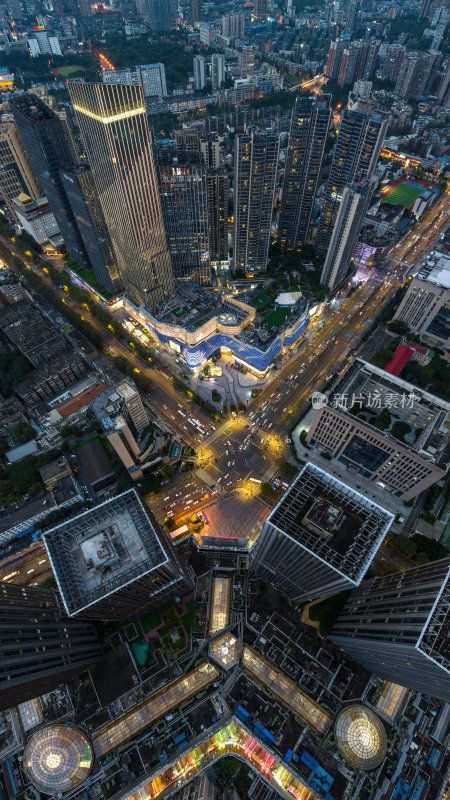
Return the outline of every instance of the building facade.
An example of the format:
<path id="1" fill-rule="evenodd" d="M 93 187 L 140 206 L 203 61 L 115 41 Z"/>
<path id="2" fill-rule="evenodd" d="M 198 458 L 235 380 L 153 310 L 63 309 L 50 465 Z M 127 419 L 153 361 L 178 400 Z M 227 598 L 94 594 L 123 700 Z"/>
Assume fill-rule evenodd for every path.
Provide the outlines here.
<path id="1" fill-rule="evenodd" d="M 157 151 L 158 169 L 161 200 L 167 237 L 170 250 L 175 278 L 184 280 L 192 279 L 201 284 L 207 284 L 210 280 L 208 245 L 208 218 L 206 176 L 206 169 L 200 152 L 178 150 L 176 152 L 162 145 Z"/>
<path id="2" fill-rule="evenodd" d="M 225 78 L 225 59 L 224 55 L 220 54 L 213 53 L 211 60 L 211 75 L 212 87 L 215 91 L 221 88 L 224 82 Z"/>
<path id="3" fill-rule="evenodd" d="M 234 270 L 242 270 L 249 275 L 265 271 L 267 267 L 279 153 L 279 135 L 251 133 L 236 136 L 234 158 L 234 217 L 233 252 Z"/>
<path id="4" fill-rule="evenodd" d="M 360 184 L 352 184 L 345 188 L 337 216 L 321 277 L 321 283 L 327 286 L 332 291 L 344 281 L 352 259 L 355 248 L 376 183 L 373 178 Z"/>
<path id="5" fill-rule="evenodd" d="M 450 652 L 449 637 L 450 615 L 450 557 L 441 560 L 408 569 L 402 572 L 366 580 L 356 589 L 352 591 L 330 634 L 330 639 L 369 670 L 384 679 L 450 702 Z"/>
<path id="6" fill-rule="evenodd" d="M 194 87 L 197 91 L 203 89 L 206 83 L 206 64 L 204 56 L 196 55 L 193 60 Z"/>
<path id="7" fill-rule="evenodd" d="M 13 97 L 9 103 L 20 133 L 37 174 L 64 241 L 71 257 L 82 267 L 86 267 L 89 263 L 84 244 L 71 208 L 65 194 L 60 171 L 73 169 L 74 163 L 71 150 L 68 145 L 61 120 L 42 100 L 35 95 L 27 94 Z"/>
<path id="8" fill-rule="evenodd" d="M 298 97 L 292 113 L 287 155 L 278 234 L 278 239 L 281 249 L 300 250 L 308 240 L 314 202 L 331 116 L 331 95 L 326 95 L 319 99 Z"/>
<path id="9" fill-rule="evenodd" d="M 44 195 L 38 178 L 21 136 L 14 121 L 14 117 L 10 114 L 2 114 L 0 128 L 0 192 L 10 212 L 14 214 L 15 210 L 12 205 L 12 200 L 24 192 L 34 200 L 38 200 Z"/>
<path id="10" fill-rule="evenodd" d="M 445 471 L 430 461 L 426 460 L 411 449 L 394 438 L 385 434 L 367 423 L 361 422 L 353 415 L 328 405 L 316 410 L 306 438 L 307 443 L 327 453 L 351 470 L 353 474 L 358 474 L 405 501 L 412 499 L 438 481 L 445 477 Z"/>
<path id="11" fill-rule="evenodd" d="M 206 177 L 208 212 L 209 257 L 210 265 L 216 267 L 222 265 L 228 266 L 228 209 L 229 179 L 226 171 L 222 168 L 214 169 L 212 168 L 207 170 Z"/>
<path id="12" fill-rule="evenodd" d="M 88 255 L 90 264 L 98 281 L 104 288 L 113 293 L 121 289 L 122 285 L 110 236 L 101 206 L 91 170 L 88 165 L 81 165 L 70 172 L 62 172 L 61 177 L 66 195 L 74 215 Z"/>
<path id="13" fill-rule="evenodd" d="M 102 656 L 95 628 L 85 621 L 69 619 L 56 592 L 52 589 L 29 586 L 22 586 L 1 582 L 0 587 L 0 711 L 54 690 L 63 683 L 74 678 L 87 667 L 96 663 Z"/>
<path id="14" fill-rule="evenodd" d="M 151 138 L 142 87 L 115 85 L 72 83 L 69 88 L 101 206 L 111 238 L 121 280 L 130 299 L 136 305 L 151 306 L 159 302 L 173 290 L 174 282 L 172 265 L 165 232 Z"/>
<path id="15" fill-rule="evenodd" d="M 359 585 L 384 539 L 394 516 L 356 491 L 309 462 L 302 470 L 265 521 L 262 531 L 251 552 L 251 565 L 260 578 L 275 587 L 297 603 Z"/>
<path id="16" fill-rule="evenodd" d="M 34 200 L 26 194 L 22 193 L 11 201 L 11 209 L 22 227 L 34 238 L 37 243 L 41 245 L 46 243 L 52 237 L 58 237 L 59 233 L 59 229 L 54 215 L 45 197 Z"/>
<path id="17" fill-rule="evenodd" d="M 387 115 L 381 112 L 375 112 L 371 115 L 359 110 L 350 111 L 346 109 L 343 114 L 329 176 L 326 183 L 323 202 L 315 244 L 315 249 L 318 256 L 325 259 L 327 254 L 344 189 L 356 179 L 371 178 L 374 172 L 382 146 L 387 126 Z"/>
<path id="18" fill-rule="evenodd" d="M 400 320 L 406 323 L 412 331 L 417 333 L 431 344 L 448 347 L 450 343 L 450 258 L 445 255 L 431 255 L 409 285 L 408 290 L 394 316 L 394 320 Z"/>

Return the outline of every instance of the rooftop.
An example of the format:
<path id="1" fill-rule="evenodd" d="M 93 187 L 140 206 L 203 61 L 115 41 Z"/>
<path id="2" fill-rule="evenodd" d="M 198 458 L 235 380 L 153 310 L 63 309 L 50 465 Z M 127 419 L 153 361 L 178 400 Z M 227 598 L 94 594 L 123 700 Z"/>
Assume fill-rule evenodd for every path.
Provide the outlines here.
<path id="1" fill-rule="evenodd" d="M 341 753 L 351 766 L 364 770 L 372 770 L 379 766 L 384 759 L 387 749 L 387 738 L 385 729 L 381 721 L 375 713 L 364 707 L 355 705 L 347 708 L 340 714 L 336 722 L 335 731 L 337 745 Z"/>
<path id="2" fill-rule="evenodd" d="M 228 577 L 215 576 L 212 581 L 210 605 L 209 630 L 209 634 L 213 635 L 228 625 L 232 580 Z"/>
<path id="3" fill-rule="evenodd" d="M 307 694 L 297 687 L 296 683 L 277 667 L 267 660 L 251 647 L 245 646 L 243 653 L 243 668 L 251 676 L 261 683 L 286 706 L 320 734 L 326 734 L 332 723 L 332 716 L 316 702 L 310 698 Z"/>
<path id="4" fill-rule="evenodd" d="M 223 668 L 227 670 L 232 668 L 238 663 L 239 657 L 239 644 L 237 639 L 231 633 L 225 633 L 213 640 L 209 647 L 209 656 L 213 659 Z"/>
<path id="5" fill-rule="evenodd" d="M 74 518 L 44 533 L 44 541 L 66 610 L 69 615 L 76 613 L 115 591 L 120 587 L 162 565 L 167 559 L 155 529 L 135 490 L 131 489 Z"/>
<path id="6" fill-rule="evenodd" d="M 111 722 L 102 727 L 93 737 L 93 743 L 94 751 L 97 757 L 102 757 L 130 739 L 135 738 L 139 733 L 173 709 L 178 708 L 201 691 L 203 691 L 218 678 L 219 674 L 216 668 L 208 663 L 202 663 L 180 678 L 170 683 L 148 697 Z"/>
<path id="7" fill-rule="evenodd" d="M 50 724 L 38 729 L 29 739 L 26 745 L 23 756 L 23 767 L 30 781 L 39 791 L 52 795 L 74 789 L 86 780 L 92 767 L 93 761 L 92 749 L 86 736 L 80 729 L 68 724 Z"/>
<path id="8" fill-rule="evenodd" d="M 448 436 L 450 420 L 450 403 L 443 400 L 357 357 L 332 390 L 335 397 L 348 398 L 345 407 L 338 406 L 341 412 L 352 408 L 359 421 L 368 424 L 382 412 L 388 410 L 391 421 L 388 427 L 382 428 L 384 434 L 437 464 L 444 465 L 449 460 L 448 447 Z M 402 423 L 401 429 L 396 423 Z"/>
<path id="9" fill-rule="evenodd" d="M 356 584 L 360 582 L 385 536 L 393 520 L 392 514 L 313 464 L 307 464 L 283 496 L 266 521 L 281 532 Z"/>
<path id="10" fill-rule="evenodd" d="M 450 256 L 443 254 L 432 252 L 415 277 L 422 280 L 435 284 L 443 288 L 450 289 Z"/>

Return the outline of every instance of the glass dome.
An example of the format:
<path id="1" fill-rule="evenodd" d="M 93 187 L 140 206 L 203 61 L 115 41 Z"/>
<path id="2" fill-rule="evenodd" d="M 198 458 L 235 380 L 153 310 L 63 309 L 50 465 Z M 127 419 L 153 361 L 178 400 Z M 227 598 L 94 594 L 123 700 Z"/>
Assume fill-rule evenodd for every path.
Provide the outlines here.
<path id="1" fill-rule="evenodd" d="M 339 716 L 336 722 L 335 731 L 336 739 L 339 750 L 349 764 L 359 769 L 366 770 L 375 769 L 382 761 L 387 751 L 387 740 L 385 728 L 377 715 L 370 710 L 362 706 L 351 706 L 344 710 Z"/>
<path id="2" fill-rule="evenodd" d="M 93 763 L 93 754 L 91 746 L 83 731 L 73 725 L 57 724 L 51 724 L 38 729 L 29 739 L 25 747 L 23 758 L 23 767 L 31 783 L 41 791 L 50 794 L 55 794 L 73 789 L 85 781 L 89 774 Z"/>

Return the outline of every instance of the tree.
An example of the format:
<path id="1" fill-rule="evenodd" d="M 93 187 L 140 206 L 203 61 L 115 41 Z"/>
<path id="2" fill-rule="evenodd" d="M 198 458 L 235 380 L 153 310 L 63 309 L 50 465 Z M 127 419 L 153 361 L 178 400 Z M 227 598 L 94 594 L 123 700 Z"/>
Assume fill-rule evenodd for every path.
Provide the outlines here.
<path id="1" fill-rule="evenodd" d="M 405 321 L 401 320 L 392 320 L 387 326 L 389 330 L 398 334 L 405 334 L 409 331 L 409 327 Z"/>
<path id="2" fill-rule="evenodd" d="M 20 422 L 12 425 L 10 430 L 15 442 L 17 442 L 20 444 L 28 442 L 32 439 L 36 438 L 37 434 L 36 430 L 31 426 L 27 423 Z"/>

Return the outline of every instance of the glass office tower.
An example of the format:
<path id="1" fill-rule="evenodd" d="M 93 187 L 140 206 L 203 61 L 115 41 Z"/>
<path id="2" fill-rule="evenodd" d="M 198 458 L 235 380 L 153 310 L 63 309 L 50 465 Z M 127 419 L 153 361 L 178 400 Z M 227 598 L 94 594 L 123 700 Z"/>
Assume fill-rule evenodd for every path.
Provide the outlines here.
<path id="1" fill-rule="evenodd" d="M 129 298 L 135 305 L 149 307 L 160 302 L 173 290 L 174 282 L 172 263 L 165 232 L 150 132 L 142 87 L 135 86 L 69 83 L 70 94 L 79 125 L 100 202 L 113 245 L 122 282 Z"/>
<path id="2" fill-rule="evenodd" d="M 308 237 L 315 197 L 331 115 L 331 95 L 325 95 L 319 99 L 315 97 L 298 97 L 292 113 L 284 181 L 278 236 L 281 249 L 301 250 Z"/>

